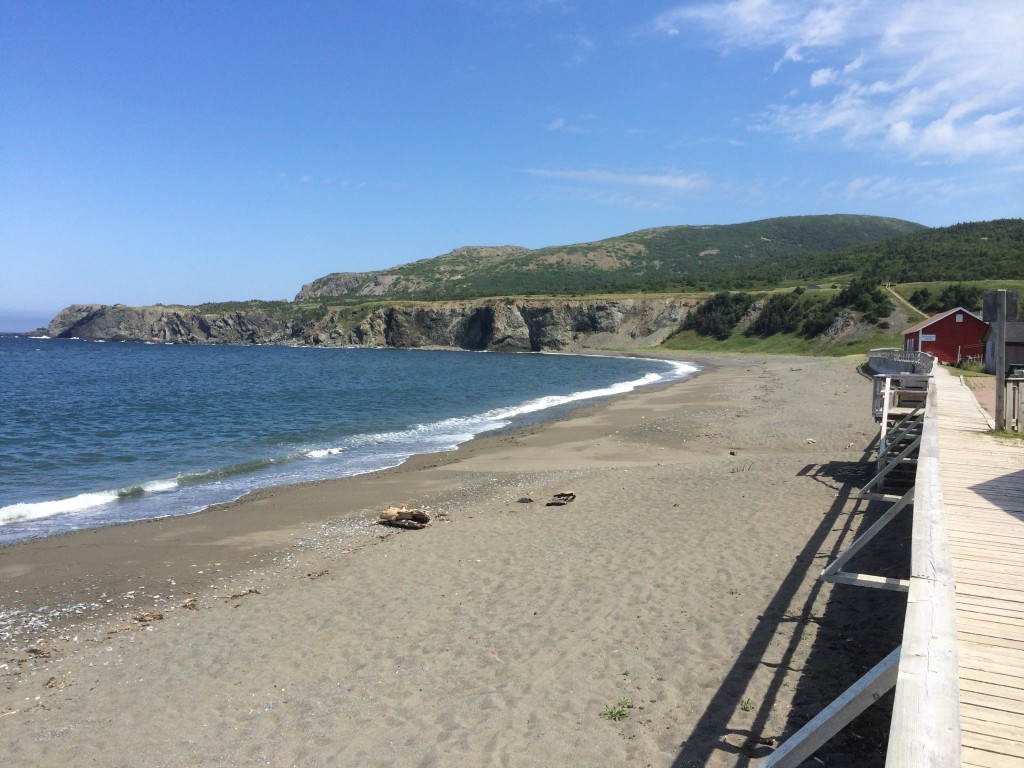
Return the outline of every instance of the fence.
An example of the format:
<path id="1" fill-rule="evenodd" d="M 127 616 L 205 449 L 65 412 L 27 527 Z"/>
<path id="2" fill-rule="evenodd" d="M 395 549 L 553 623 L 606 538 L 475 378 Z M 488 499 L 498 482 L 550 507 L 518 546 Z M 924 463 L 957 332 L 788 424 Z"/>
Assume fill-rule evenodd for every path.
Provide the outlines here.
<path id="1" fill-rule="evenodd" d="M 953 577 L 943 519 L 944 509 L 939 472 L 937 408 L 934 377 L 926 378 L 925 395 L 893 429 L 887 443 L 895 445 L 894 432 L 901 431 L 911 441 L 896 456 L 884 447 L 880 449 L 878 474 L 859 492 L 860 497 L 891 502 L 890 508 L 842 554 L 825 568 L 821 578 L 829 582 L 908 592 L 908 604 L 902 643 L 860 680 L 759 764 L 759 768 L 795 768 L 887 691 L 896 688 L 886 764 L 887 768 L 910 768 L 918 766 L 953 768 L 961 764 L 960 716 Z M 910 578 L 905 580 L 843 571 L 842 567 L 906 507 L 912 509 L 913 519 Z M 887 495 L 880 486 L 894 468 L 908 461 L 916 465 L 914 485 L 901 496 Z M 897 353 L 877 359 L 916 364 L 923 361 L 900 361 Z M 893 387 L 887 380 L 881 387 L 887 398 Z M 889 419 L 886 413 L 880 442 L 884 442 Z M 879 352 L 907 353 L 897 350 L 873 350 Z"/>
<path id="2" fill-rule="evenodd" d="M 935 360 L 934 356 L 920 352 L 908 352 L 902 349 L 892 348 L 871 349 L 868 354 L 868 365 L 875 373 L 892 375 L 903 373 L 929 375 L 932 371 Z"/>

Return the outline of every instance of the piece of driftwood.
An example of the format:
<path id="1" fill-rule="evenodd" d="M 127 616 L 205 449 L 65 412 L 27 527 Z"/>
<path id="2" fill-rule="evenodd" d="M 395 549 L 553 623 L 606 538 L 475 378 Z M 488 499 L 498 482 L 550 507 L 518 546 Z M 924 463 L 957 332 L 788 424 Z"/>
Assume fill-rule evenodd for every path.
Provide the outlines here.
<path id="1" fill-rule="evenodd" d="M 546 506 L 561 506 L 570 503 L 575 499 L 576 495 L 574 492 L 570 491 L 555 493 L 551 500 L 546 503 Z"/>
<path id="2" fill-rule="evenodd" d="M 225 596 L 221 599 L 228 600 L 234 600 L 251 595 L 257 595 L 262 594 L 255 588 L 250 588 L 245 591 L 240 593 L 233 594 L 229 596 Z"/>
<path id="3" fill-rule="evenodd" d="M 404 505 L 400 507 L 390 506 L 383 510 L 378 521 L 374 521 L 377 524 L 410 529 L 421 529 L 426 527 L 431 519 L 427 511 L 420 509 L 409 509 Z"/>

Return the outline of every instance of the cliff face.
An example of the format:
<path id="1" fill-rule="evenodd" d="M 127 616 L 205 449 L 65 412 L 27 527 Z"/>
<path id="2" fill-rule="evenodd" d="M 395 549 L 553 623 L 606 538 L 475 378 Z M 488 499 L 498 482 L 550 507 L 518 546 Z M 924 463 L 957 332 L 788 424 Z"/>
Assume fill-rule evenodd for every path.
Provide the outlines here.
<path id="1" fill-rule="evenodd" d="M 496 351 L 529 351 L 560 350 L 583 346 L 655 346 L 677 329 L 693 302 L 678 299 L 594 300 L 549 301 L 455 302 L 377 308 L 350 329 L 332 323 L 329 317 L 314 342 L 368 346 L 410 347 L 437 346 Z"/>
<path id="2" fill-rule="evenodd" d="M 376 308 L 367 313 L 349 310 L 336 310 L 317 320 L 303 322 L 259 311 L 204 313 L 185 307 L 141 307 L 77 305 L 66 308 L 51 321 L 48 332 L 55 337 L 171 343 L 230 344 L 252 343 L 410 348 L 431 346 L 494 351 L 555 351 L 587 346 L 639 347 L 656 345 L 677 329 L 695 300 L 673 299 L 572 300 L 514 300 L 429 303 Z"/>
<path id="3" fill-rule="evenodd" d="M 96 305 L 73 305 L 61 311 L 49 324 L 48 334 L 53 337 L 116 341 L 121 340 L 164 343 L 231 344 L 282 344 L 296 342 L 293 325 L 259 311 L 215 313 L 204 313 L 185 307 L 139 307 Z"/>

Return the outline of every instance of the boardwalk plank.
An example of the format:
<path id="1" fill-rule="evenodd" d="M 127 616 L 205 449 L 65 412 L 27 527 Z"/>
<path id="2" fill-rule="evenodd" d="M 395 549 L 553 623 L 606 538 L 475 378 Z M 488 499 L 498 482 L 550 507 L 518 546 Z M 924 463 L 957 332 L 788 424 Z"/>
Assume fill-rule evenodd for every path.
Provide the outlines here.
<path id="1" fill-rule="evenodd" d="M 996 637 L 1006 640 L 1013 640 L 1024 645 L 1024 624 L 1003 623 L 976 619 L 968 617 L 962 614 L 958 614 L 958 628 L 966 633 L 976 634 L 988 637 Z"/>
<path id="2" fill-rule="evenodd" d="M 985 434 L 989 424 L 971 393 L 962 383 L 941 371 L 936 374 L 942 489 L 950 555 L 956 582 L 956 613 L 963 765 L 1024 767 L 1024 471 L 1024 451 Z"/>
<path id="3" fill-rule="evenodd" d="M 1024 612 L 1019 611 L 1015 613 L 996 613 L 973 609 L 973 607 L 966 606 L 957 608 L 958 623 L 961 620 L 967 623 L 974 622 L 987 622 L 999 624 L 1006 624 L 1019 628 L 1018 631 L 1024 633 Z"/>
<path id="4" fill-rule="evenodd" d="M 996 699 L 1015 699 L 1020 698 L 1022 691 L 1022 686 L 1018 685 L 996 683 L 974 680 L 967 676 L 961 676 L 961 694 L 965 691 L 985 696 L 990 696 Z"/>
<path id="5" fill-rule="evenodd" d="M 984 664 L 976 665 L 983 668 L 973 668 L 971 660 L 965 660 L 960 666 L 961 680 L 967 679 L 982 682 L 1024 689 L 1024 673 L 1018 670 L 1013 673 L 1009 671 L 993 671 Z"/>

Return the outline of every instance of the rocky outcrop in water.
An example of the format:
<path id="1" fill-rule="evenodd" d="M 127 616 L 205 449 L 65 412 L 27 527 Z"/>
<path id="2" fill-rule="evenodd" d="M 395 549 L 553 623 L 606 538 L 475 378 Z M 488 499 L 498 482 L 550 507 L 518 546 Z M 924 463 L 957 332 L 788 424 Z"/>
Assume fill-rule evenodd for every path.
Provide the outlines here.
<path id="1" fill-rule="evenodd" d="M 654 299 L 502 300 L 426 303 L 372 308 L 349 308 L 325 310 L 319 317 L 303 319 L 286 311 L 260 311 L 205 312 L 189 307 L 138 307 L 95 305 L 76 305 L 66 308 L 50 322 L 50 336 L 116 341 L 123 340 L 166 343 L 223 344 L 280 344 L 409 348 L 438 347 L 499 351 L 554 351 L 585 347 L 635 347 L 656 345 L 676 330 L 695 301 L 678 298 Z"/>

